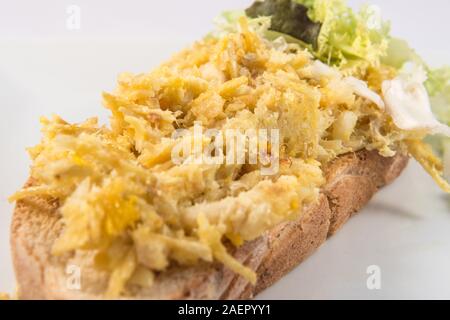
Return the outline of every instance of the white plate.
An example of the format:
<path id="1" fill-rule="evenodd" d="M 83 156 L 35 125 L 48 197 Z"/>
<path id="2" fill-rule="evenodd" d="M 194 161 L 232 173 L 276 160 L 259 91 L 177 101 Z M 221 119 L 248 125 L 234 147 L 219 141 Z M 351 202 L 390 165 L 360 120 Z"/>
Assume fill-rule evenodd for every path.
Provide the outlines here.
<path id="1" fill-rule="evenodd" d="M 117 36 L 98 27 L 91 33 L 82 30 L 80 35 L 64 35 L 62 31 L 51 33 L 52 23 L 40 17 L 39 10 L 45 10 L 45 6 L 34 8 L 35 17 L 31 20 L 21 19 L 22 26 L 15 25 L 8 12 L 20 9 L 18 4 L 10 4 L 4 11 L 0 10 L 0 23 L 7 21 L 9 29 L 0 28 L 0 144 L 1 148 L 0 173 L 0 291 L 12 292 L 15 286 L 9 250 L 9 225 L 13 208 L 5 199 L 21 186 L 28 176 L 29 161 L 24 149 L 37 143 L 40 137 L 38 118 L 56 113 L 71 121 L 80 121 L 90 116 L 99 115 L 102 121 L 107 121 L 107 112 L 101 108 L 100 91 L 114 89 L 116 75 L 122 71 L 143 72 L 149 70 L 193 39 L 201 37 L 210 27 L 209 20 L 202 23 L 200 18 L 172 17 L 170 26 L 160 18 L 158 32 L 151 31 L 152 22 L 139 15 L 141 23 L 147 23 L 149 35 L 143 38 L 141 25 L 128 23 L 133 17 L 120 18 L 120 7 L 112 8 Z M 401 298 L 450 299 L 450 203 L 417 164 L 412 163 L 402 177 L 393 185 L 380 192 L 363 212 L 348 223 L 343 230 L 325 244 L 318 252 L 274 286 L 257 297 L 264 299 L 318 299 L 372 298 L 376 299 Z M 443 30 L 450 30 L 450 20 L 441 17 L 448 3 L 437 0 L 427 2 L 427 7 L 423 9 L 419 6 L 424 1 L 370 1 L 379 4 L 394 22 L 394 30 L 403 37 L 411 39 L 426 58 L 436 64 L 444 62 L 450 49 L 448 43 L 441 42 Z M 368 290 L 367 283 L 369 266 L 378 266 L 381 276 L 381 290 Z M 223 8 L 250 1 L 227 1 L 209 4 L 211 13 L 201 11 L 201 17 L 213 16 Z M 182 27 L 182 38 L 171 31 L 163 38 L 161 24 L 174 31 L 177 23 L 193 22 Z M 81 7 L 99 14 L 102 5 L 90 5 L 85 1 L 80 1 Z M 171 14 L 168 5 L 161 4 L 160 16 Z M 144 2 L 136 2 L 135 12 L 142 12 L 145 6 Z M 403 9 L 407 2 L 409 7 L 407 17 Z M 174 0 L 170 2 L 180 4 L 182 0 Z M 65 12 L 62 6 L 62 24 Z"/>

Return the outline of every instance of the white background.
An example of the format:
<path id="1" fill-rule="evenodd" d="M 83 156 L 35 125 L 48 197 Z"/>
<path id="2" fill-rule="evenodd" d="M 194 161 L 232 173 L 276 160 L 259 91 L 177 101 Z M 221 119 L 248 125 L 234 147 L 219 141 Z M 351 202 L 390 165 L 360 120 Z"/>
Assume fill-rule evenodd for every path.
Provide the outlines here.
<path id="1" fill-rule="evenodd" d="M 15 285 L 9 250 L 9 227 L 13 206 L 5 199 L 21 186 L 28 176 L 29 161 L 24 149 L 39 142 L 39 116 L 56 113 L 71 121 L 80 121 L 90 116 L 99 115 L 104 122 L 108 115 L 101 107 L 100 92 L 114 88 L 116 75 L 122 71 L 141 72 L 148 71 L 173 53 L 209 32 L 213 26 L 212 19 L 225 9 L 244 8 L 252 1 L 238 0 L 177 0 L 157 1 L 151 0 L 105 1 L 18 0 L 12 1 L 0 0 L 0 225 L 0 291 L 13 292 Z M 276 299 L 317 298 L 321 299 L 370 298 L 378 299 L 399 298 L 450 299 L 450 202 L 414 162 L 402 178 L 393 185 L 379 193 L 363 213 L 350 221 L 342 232 L 328 241 L 316 254 L 273 287 L 262 294 L 259 298 Z M 449 20 L 450 0 L 371 0 L 371 4 L 379 5 L 385 18 L 392 20 L 393 34 L 406 39 L 434 66 L 450 62 Z M 381 268 L 382 289 L 373 291 L 366 288 L 366 268 L 371 265 L 377 265 Z M 66 7 L 72 4 L 81 7 L 81 29 L 76 31 L 66 29 Z M 360 5 L 363 1 L 348 1 L 354 6 Z"/>

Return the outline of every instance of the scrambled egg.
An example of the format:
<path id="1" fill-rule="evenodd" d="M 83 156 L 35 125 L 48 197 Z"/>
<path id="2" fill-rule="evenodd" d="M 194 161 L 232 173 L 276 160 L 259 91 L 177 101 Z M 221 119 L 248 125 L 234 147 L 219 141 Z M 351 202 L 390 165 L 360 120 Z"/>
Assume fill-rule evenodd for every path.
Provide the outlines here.
<path id="1" fill-rule="evenodd" d="M 406 149 L 405 140 L 415 141 L 424 137 L 419 133 L 407 133 L 396 128 L 391 118 L 383 110 L 384 105 L 377 98 L 383 80 L 394 78 L 395 72 L 384 66 L 371 70 L 361 79 L 343 77 L 337 70 L 317 64 L 308 53 L 297 46 L 267 41 L 251 30 L 244 19 L 240 21 L 240 31 L 218 38 L 210 37 L 183 51 L 151 73 L 137 75 L 121 74 L 116 92 L 104 94 L 104 104 L 112 113 L 110 127 L 99 126 L 95 118 L 80 124 L 70 124 L 56 116 L 52 120 L 42 119 L 44 137 L 41 144 L 29 150 L 33 161 L 31 175 L 36 184 L 13 195 L 13 201 L 34 195 L 58 198 L 61 205 L 59 210 L 66 227 L 53 247 L 53 254 L 58 255 L 79 250 L 95 251 L 97 266 L 109 269 L 111 273 L 107 295 L 114 296 L 123 294 L 128 282 L 150 287 L 156 274 L 174 265 L 188 266 L 203 261 L 219 261 L 251 282 L 256 283 L 255 273 L 234 259 L 226 249 L 226 241 L 238 246 L 258 237 L 280 223 L 299 218 L 304 207 L 316 201 L 321 186 L 325 183 L 321 166 L 342 154 L 362 149 L 377 150 L 384 156 L 392 156 L 399 150 Z M 170 136 L 178 128 L 191 129 L 197 120 L 206 128 L 215 128 L 223 132 L 228 129 L 279 129 L 282 143 L 280 170 L 277 175 L 266 177 L 259 174 L 262 165 L 217 165 L 197 164 L 175 165 L 170 158 L 175 141 Z"/>
<path id="2" fill-rule="evenodd" d="M 0 293 L 0 300 L 11 300 L 11 298 L 8 294 L 4 293 Z"/>

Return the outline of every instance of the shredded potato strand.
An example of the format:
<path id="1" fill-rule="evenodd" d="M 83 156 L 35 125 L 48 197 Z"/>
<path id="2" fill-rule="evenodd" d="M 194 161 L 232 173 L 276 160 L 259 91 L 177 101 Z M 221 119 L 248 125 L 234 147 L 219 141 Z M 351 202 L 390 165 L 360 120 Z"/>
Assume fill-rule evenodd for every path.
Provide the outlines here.
<path id="1" fill-rule="evenodd" d="M 432 150 L 430 146 L 419 140 L 411 140 L 407 142 L 407 144 L 409 153 L 413 156 L 430 175 L 435 181 L 440 188 L 446 193 L 450 193 L 450 186 L 448 182 L 443 178 L 443 166 L 442 162 L 438 157 L 434 155 Z"/>

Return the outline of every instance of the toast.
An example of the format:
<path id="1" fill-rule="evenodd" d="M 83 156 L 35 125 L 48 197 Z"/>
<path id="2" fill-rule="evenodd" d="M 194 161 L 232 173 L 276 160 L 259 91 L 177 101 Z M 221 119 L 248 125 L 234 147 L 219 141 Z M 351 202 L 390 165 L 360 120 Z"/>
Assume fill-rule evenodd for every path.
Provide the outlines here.
<path id="1" fill-rule="evenodd" d="M 343 226 L 348 219 L 366 205 L 371 198 L 379 189 L 395 180 L 406 166 L 409 158 L 405 155 L 400 155 L 390 158 L 381 157 L 376 151 L 360 151 L 341 156 L 327 165 L 324 171 L 327 182 L 323 188 L 318 202 L 307 208 L 299 220 L 279 225 L 255 240 L 247 243 L 233 252 L 234 257 L 258 273 L 258 283 L 254 286 L 219 263 L 204 263 L 191 267 L 174 267 L 156 276 L 153 286 L 146 289 L 128 284 L 122 299 L 250 299 L 276 282 L 308 257 Z M 61 219 L 56 211 L 59 205 L 57 200 L 50 201 L 40 197 L 29 197 L 18 202 L 13 217 L 11 237 L 12 254 L 18 287 L 18 299 L 102 299 L 108 280 L 108 273 L 93 268 L 93 255 L 79 251 L 59 257 L 51 255 L 51 247 L 59 235 L 63 226 Z M 68 280 L 67 267 L 73 265 L 80 267 L 81 275 L 81 290 L 72 290 L 67 286 Z"/>

